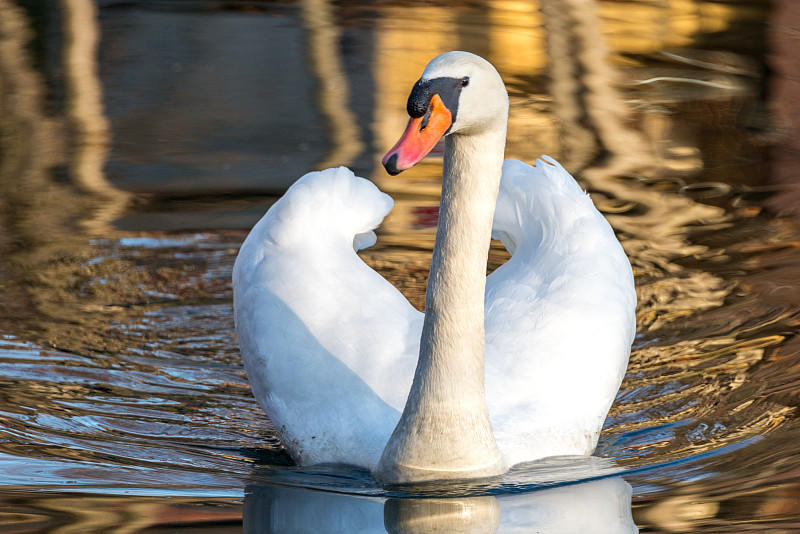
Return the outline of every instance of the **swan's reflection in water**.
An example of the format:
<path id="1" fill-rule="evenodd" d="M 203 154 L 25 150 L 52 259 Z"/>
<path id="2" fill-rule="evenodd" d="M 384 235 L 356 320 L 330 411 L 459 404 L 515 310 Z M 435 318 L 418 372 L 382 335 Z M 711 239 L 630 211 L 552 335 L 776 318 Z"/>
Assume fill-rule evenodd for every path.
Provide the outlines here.
<path id="1" fill-rule="evenodd" d="M 323 492 L 314 490 L 265 485 L 248 487 L 244 508 L 244 534 L 343 533 L 476 533 L 637 533 L 631 512 L 631 487 L 623 478 L 609 478 L 594 481 L 511 495 L 456 498 L 379 498 Z"/>

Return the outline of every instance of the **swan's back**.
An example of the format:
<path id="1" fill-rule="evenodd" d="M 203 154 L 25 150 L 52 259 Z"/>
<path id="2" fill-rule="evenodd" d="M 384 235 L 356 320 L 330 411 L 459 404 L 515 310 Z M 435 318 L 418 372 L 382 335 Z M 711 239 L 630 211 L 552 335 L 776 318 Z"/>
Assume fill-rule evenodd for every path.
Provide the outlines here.
<path id="1" fill-rule="evenodd" d="M 630 265 L 610 226 L 568 172 L 551 159 L 537 160 L 535 168 L 515 160 L 505 160 L 492 233 L 513 253 L 512 258 L 487 278 L 486 301 L 486 390 L 497 443 L 510 463 L 553 454 L 587 454 L 593 452 L 600 429 L 623 378 L 635 329 L 635 293 Z"/>

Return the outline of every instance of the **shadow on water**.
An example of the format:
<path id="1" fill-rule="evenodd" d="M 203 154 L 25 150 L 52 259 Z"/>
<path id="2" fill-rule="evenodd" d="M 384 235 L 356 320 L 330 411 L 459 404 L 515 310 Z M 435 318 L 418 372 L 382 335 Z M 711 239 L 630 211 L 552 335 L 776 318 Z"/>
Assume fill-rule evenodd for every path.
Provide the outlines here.
<path id="1" fill-rule="evenodd" d="M 800 310 L 797 199 L 800 159 L 796 121 L 798 12 L 793 2 L 589 2 L 585 0 L 377 4 L 370 2 L 131 2 L 64 0 L 58 3 L 0 1 L 0 520 L 20 532 L 58 532 L 67 524 L 77 532 L 121 532 L 201 526 L 215 532 L 245 531 L 487 532 L 541 529 L 673 532 L 794 529 L 800 486 L 796 424 Z M 404 126 L 406 93 L 430 57 L 450 47 L 476 51 L 496 63 L 510 90 L 511 110 L 507 154 L 527 161 L 548 152 L 572 170 L 614 227 L 634 266 L 639 300 L 638 333 L 627 374 L 593 460 L 551 460 L 517 468 L 501 479 L 448 486 L 380 489 L 367 474 L 341 467 L 292 468 L 273 428 L 251 396 L 233 333 L 230 271 L 244 235 L 287 184 L 312 168 L 346 163 L 393 195 L 397 205 L 382 227 L 378 246 L 364 251 L 363 258 L 421 306 L 437 213 L 439 162 L 431 157 L 401 180 L 388 178 L 375 164 Z M 490 252 L 490 269 L 507 259 L 497 245 Z"/>

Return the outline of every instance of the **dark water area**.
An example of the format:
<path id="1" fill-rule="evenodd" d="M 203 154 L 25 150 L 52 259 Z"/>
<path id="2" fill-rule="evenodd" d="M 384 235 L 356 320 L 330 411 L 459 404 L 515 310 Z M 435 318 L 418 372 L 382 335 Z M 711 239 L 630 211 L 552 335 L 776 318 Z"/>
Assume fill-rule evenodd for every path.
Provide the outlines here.
<path id="1" fill-rule="evenodd" d="M 800 337 L 800 103 L 800 4 L 792 0 L 626 1 L 347 2 L 0 0 L 0 531 L 17 533 L 244 532 L 783 532 L 800 529 Z M 543 153 L 554 157 L 573 173 L 614 227 L 633 265 L 639 301 L 637 335 L 626 376 L 593 459 L 544 459 L 489 481 L 382 488 L 367 473 L 339 466 L 293 467 L 273 428 L 251 395 L 234 336 L 230 274 L 239 247 L 251 227 L 289 184 L 310 170 L 345 164 L 374 182 L 397 201 L 363 258 L 421 307 L 436 222 L 441 159 L 433 156 L 399 178 L 388 177 L 378 163 L 404 127 L 407 92 L 431 57 L 450 49 L 470 50 L 494 62 L 506 82 L 511 100 L 507 156 L 531 161 Z M 490 269 L 508 257 L 499 244 L 492 247 Z"/>

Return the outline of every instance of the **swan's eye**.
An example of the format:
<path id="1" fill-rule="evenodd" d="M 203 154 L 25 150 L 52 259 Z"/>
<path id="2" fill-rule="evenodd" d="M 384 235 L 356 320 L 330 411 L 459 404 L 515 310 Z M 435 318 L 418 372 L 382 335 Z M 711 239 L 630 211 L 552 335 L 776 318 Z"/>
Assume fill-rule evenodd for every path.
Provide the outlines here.
<path id="1" fill-rule="evenodd" d="M 468 76 L 467 78 L 466 76 L 461 79 L 461 87 L 465 87 L 469 85 L 470 80 Z"/>

